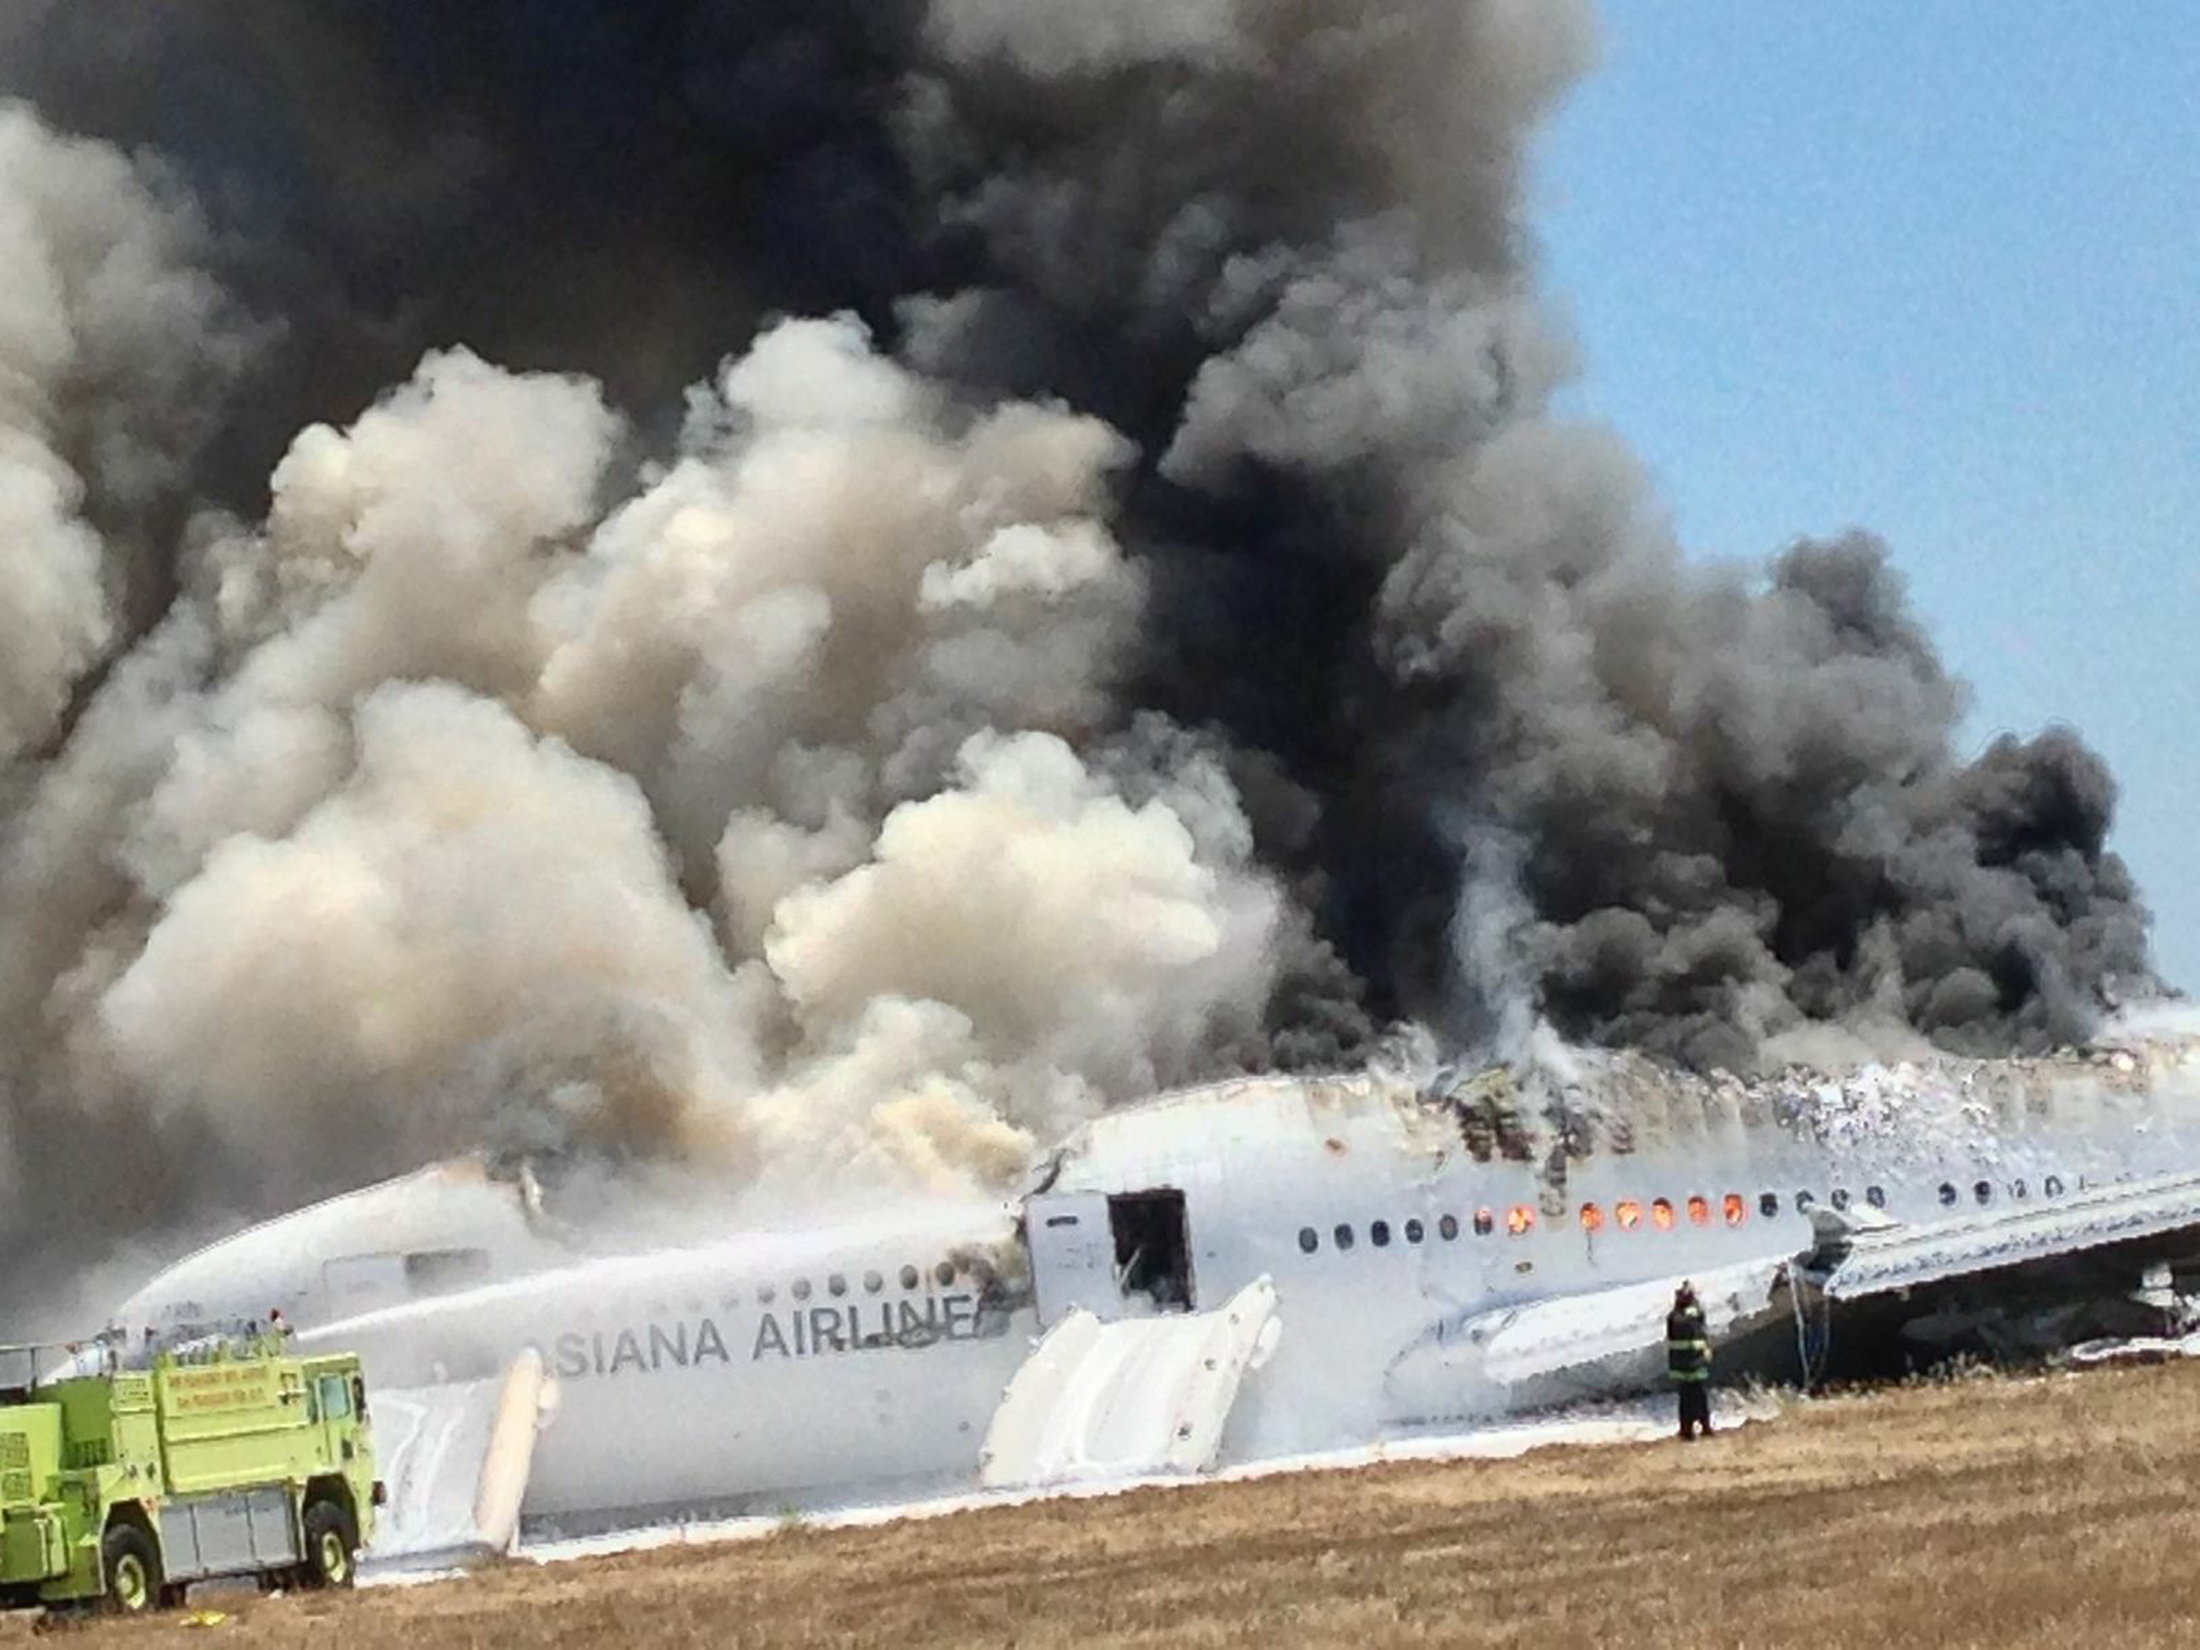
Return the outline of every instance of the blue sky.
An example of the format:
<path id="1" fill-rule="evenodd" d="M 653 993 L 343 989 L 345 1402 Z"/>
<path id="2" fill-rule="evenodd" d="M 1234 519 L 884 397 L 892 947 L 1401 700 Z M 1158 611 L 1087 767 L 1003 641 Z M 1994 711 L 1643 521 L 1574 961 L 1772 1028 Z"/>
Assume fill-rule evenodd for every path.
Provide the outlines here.
<path id="1" fill-rule="evenodd" d="M 2200 991 L 2200 39 L 2188 1 L 2139 0 L 2098 8 L 2060 1 L 1848 0 L 1837 6 L 1767 6 L 1760 0 L 1605 0 L 1605 62 L 1556 120 L 1540 151 L 1535 209 L 1551 289 L 1572 316 L 1587 366 L 1568 408 L 1613 423 L 1642 453 L 1692 552 L 1758 559 L 1799 536 L 1864 525 L 1885 537 L 1952 669 L 1974 688 L 1966 746 L 2064 721 L 2107 756 L 2123 787 L 2115 839 L 2154 907 L 2157 958 L 2172 981 Z"/>

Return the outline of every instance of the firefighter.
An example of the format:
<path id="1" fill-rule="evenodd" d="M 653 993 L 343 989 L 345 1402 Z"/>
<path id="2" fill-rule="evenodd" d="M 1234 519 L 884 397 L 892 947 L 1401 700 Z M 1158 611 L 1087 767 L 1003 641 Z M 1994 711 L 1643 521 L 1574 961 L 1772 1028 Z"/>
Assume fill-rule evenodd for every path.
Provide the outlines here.
<path id="1" fill-rule="evenodd" d="M 1678 1395 L 1679 1435 L 1683 1441 L 1693 1441 L 1698 1427 L 1706 1437 L 1712 1433 L 1709 1406 L 1711 1351 L 1704 1315 L 1689 1281 L 1681 1282 L 1666 1322 L 1668 1370 Z"/>

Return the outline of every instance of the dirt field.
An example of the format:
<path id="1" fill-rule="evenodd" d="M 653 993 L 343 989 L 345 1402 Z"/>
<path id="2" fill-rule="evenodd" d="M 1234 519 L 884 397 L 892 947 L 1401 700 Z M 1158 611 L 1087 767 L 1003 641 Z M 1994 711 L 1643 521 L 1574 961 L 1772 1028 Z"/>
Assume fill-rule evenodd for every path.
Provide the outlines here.
<path id="1" fill-rule="evenodd" d="M 459 1582 L 333 1598 L 221 1599 L 233 1619 L 209 1631 L 178 1621 L 72 1624 L 41 1640 L 85 1647 L 342 1645 L 345 1650 L 457 1650 L 458 1646 L 1131 1645 L 1398 1644 L 1687 1647 L 1800 1645 L 2083 1646 L 2088 1650 L 2200 1643 L 2200 1509 L 2200 1369 L 2176 1367 L 2019 1381 L 1993 1380 L 1793 1405 L 1781 1419 L 1695 1445 L 1554 1449 L 1507 1463 L 1390 1466 L 979 1512 L 856 1531 L 787 1530 L 764 1540 L 554 1566 L 511 1565 Z M 0 1650 L 29 1650 L 34 1628 L 20 1617 L 0 1626 Z"/>

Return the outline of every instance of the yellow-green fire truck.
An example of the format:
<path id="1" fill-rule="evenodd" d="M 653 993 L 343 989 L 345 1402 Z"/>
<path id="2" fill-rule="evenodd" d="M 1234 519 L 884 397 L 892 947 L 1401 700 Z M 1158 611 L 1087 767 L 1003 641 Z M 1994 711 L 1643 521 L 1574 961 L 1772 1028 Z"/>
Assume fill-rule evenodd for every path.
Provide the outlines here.
<path id="1" fill-rule="evenodd" d="M 290 1357 L 279 1339 L 266 1336 L 151 1357 L 127 1369 L 114 1342 L 95 1343 L 90 1349 L 0 1348 L 0 1606 L 103 1604 L 126 1613 L 178 1602 L 187 1583 L 211 1577 L 256 1576 L 267 1582 L 313 1587 L 350 1585 L 379 1500 L 361 1369 L 355 1355 Z"/>

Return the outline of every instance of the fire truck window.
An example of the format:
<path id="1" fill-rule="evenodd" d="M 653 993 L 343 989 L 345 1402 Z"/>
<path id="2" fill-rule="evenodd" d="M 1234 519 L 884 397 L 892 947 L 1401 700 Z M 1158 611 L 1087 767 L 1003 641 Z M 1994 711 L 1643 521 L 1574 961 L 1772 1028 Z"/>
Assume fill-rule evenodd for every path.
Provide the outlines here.
<path id="1" fill-rule="evenodd" d="M 321 1415 L 326 1419 L 337 1420 L 348 1418 L 352 1412 L 348 1382 L 340 1375 L 320 1376 L 318 1383 Z"/>
<path id="2" fill-rule="evenodd" d="M 1761 1194 L 1759 1200 L 1759 1210 L 1761 1215 L 1767 1218 L 1774 1218 L 1779 1214 L 1780 1200 L 1778 1193 L 1768 1191 Z"/>
<path id="3" fill-rule="evenodd" d="M 1669 1200 L 1662 1197 L 1654 1200 L 1651 1205 L 1651 1216 L 1653 1224 L 1659 1230 L 1671 1230 L 1675 1224 L 1675 1214 L 1673 1206 Z"/>
<path id="4" fill-rule="evenodd" d="M 1848 1209 L 1851 1201 L 1850 1194 L 1846 1188 L 1835 1188 L 1831 1194 L 1831 1202 L 1836 1211 L 1844 1211 Z"/>
<path id="5" fill-rule="evenodd" d="M 1579 1213 L 1579 1220 L 1583 1230 L 1594 1233 L 1601 1230 L 1604 1225 L 1604 1216 L 1601 1207 L 1593 1202 L 1582 1204 Z"/>
<path id="6" fill-rule="evenodd" d="M 1955 1186 L 1951 1183 L 1943 1182 L 1939 1188 L 1938 1196 L 1940 1203 L 1944 1206 L 1953 1206 L 1958 1200 L 1959 1195 Z"/>
<path id="7" fill-rule="evenodd" d="M 1699 1194 L 1690 1196 L 1687 1200 L 1687 1213 L 1691 1224 L 1700 1226 L 1708 1224 L 1710 1220 L 1710 1210 L 1708 1200 Z"/>
<path id="8" fill-rule="evenodd" d="M 1990 1182 L 1982 1179 L 1976 1182 L 1973 1189 L 1975 1200 L 1982 1206 L 1987 1204 L 1991 1201 L 1993 1188 Z"/>
<path id="9" fill-rule="evenodd" d="M 1725 1223 L 1731 1227 L 1737 1227 L 1744 1223 L 1747 1215 L 1747 1205 L 1740 1193 L 1729 1192 L 1722 1200 L 1722 1212 Z"/>
<path id="10" fill-rule="evenodd" d="M 1619 1229 L 1626 1231 L 1634 1231 L 1639 1227 L 1642 1219 L 1642 1210 L 1639 1201 L 1631 1199 L 1619 1202 L 1615 1207 L 1615 1218 Z"/>
<path id="11" fill-rule="evenodd" d="M 1352 1227 L 1348 1224 L 1340 1224 L 1335 1227 L 1333 1234 L 1334 1246 L 1341 1252 L 1350 1251 L 1354 1245 L 1354 1236 Z"/>
<path id="12" fill-rule="evenodd" d="M 1369 1234 L 1371 1243 L 1377 1247 L 1388 1247 L 1391 1236 L 1390 1227 L 1386 1221 L 1377 1220 L 1370 1223 Z"/>
<path id="13" fill-rule="evenodd" d="M 806 1301 L 812 1293 L 812 1286 L 807 1278 L 801 1278 L 794 1281 L 790 1287 L 790 1292 L 793 1298 L 798 1301 Z"/>
<path id="14" fill-rule="evenodd" d="M 920 1287 L 922 1280 L 921 1270 L 913 1264 L 904 1264 L 900 1270 L 899 1281 L 903 1291 L 914 1291 Z"/>
<path id="15" fill-rule="evenodd" d="M 1438 1225 L 1439 1236 L 1447 1242 L 1456 1240 L 1459 1234 L 1459 1224 L 1456 1217 L 1447 1213 L 1440 1217 Z"/>
<path id="16" fill-rule="evenodd" d="M 1478 1209 L 1473 1219 L 1473 1228 L 1477 1236 L 1488 1236 L 1493 1232 L 1495 1223 L 1493 1212 L 1487 1208 Z"/>
<path id="17" fill-rule="evenodd" d="M 1423 1242 L 1426 1230 L 1418 1218 L 1407 1220 L 1403 1229 L 1405 1238 L 1408 1243 L 1417 1245 Z"/>
<path id="18" fill-rule="evenodd" d="M 1319 1243 L 1318 1234 L 1314 1228 L 1305 1227 L 1300 1229 L 1298 1236 L 1298 1245 L 1302 1252 L 1310 1255 L 1318 1251 Z"/>
<path id="19" fill-rule="evenodd" d="M 1886 1206 L 1887 1196 L 1883 1187 L 1875 1185 L 1866 1188 L 1866 1202 L 1871 1208 L 1883 1210 Z"/>

